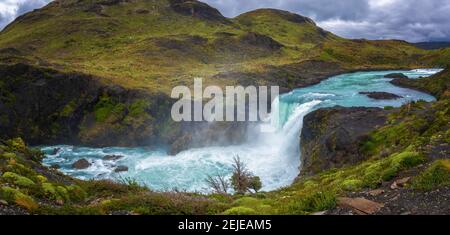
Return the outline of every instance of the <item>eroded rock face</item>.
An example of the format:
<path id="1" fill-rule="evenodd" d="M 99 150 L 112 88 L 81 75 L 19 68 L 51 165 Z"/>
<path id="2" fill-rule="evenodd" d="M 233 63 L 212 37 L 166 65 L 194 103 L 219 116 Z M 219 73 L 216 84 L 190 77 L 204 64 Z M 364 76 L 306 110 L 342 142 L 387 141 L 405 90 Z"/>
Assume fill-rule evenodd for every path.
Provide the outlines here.
<path id="1" fill-rule="evenodd" d="M 382 109 L 376 108 L 351 108 L 335 107 L 331 108 L 320 109 L 305 116 L 301 137 L 301 175 L 312 175 L 331 168 L 338 168 L 343 166 L 357 163 L 366 159 L 360 152 L 360 144 L 368 137 L 369 133 L 385 123 L 388 112 Z"/>

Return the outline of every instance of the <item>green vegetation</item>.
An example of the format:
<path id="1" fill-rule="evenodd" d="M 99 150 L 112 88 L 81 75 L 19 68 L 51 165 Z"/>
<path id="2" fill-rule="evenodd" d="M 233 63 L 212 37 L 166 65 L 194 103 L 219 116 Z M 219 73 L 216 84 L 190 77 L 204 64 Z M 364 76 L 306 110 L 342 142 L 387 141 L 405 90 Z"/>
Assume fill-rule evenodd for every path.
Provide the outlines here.
<path id="1" fill-rule="evenodd" d="M 416 189 L 425 190 L 430 190 L 441 187 L 450 185 L 450 160 L 446 159 L 447 160 L 437 160 L 432 164 L 420 175 L 415 178 L 412 187 Z"/>
<path id="2" fill-rule="evenodd" d="M 286 73 L 285 66 L 311 60 L 331 62 L 350 70 L 356 69 L 414 67 L 438 63 L 436 52 L 421 50 L 403 41 L 382 41 L 348 40 L 337 36 L 318 27 L 310 19 L 287 12 L 275 10 L 258 10 L 243 14 L 233 19 L 228 19 L 216 13 L 215 9 L 207 7 L 199 7 L 200 3 L 194 1 L 180 8 L 171 0 L 144 1 L 140 0 L 115 4 L 104 4 L 100 1 L 70 1 L 53 2 L 41 9 L 27 14 L 14 22 L 0 33 L 0 61 L 7 63 L 23 62 L 31 64 L 56 68 L 63 71 L 80 72 L 101 77 L 104 82 L 118 84 L 125 87 L 138 88 L 169 93 L 171 88 L 180 84 L 191 84 L 192 77 L 206 77 L 208 84 L 220 85 L 237 83 L 236 78 L 223 80 L 215 76 L 229 72 L 237 72 L 261 74 L 272 72 Z M 99 119 L 104 119 L 110 109 L 100 109 Z M 69 106 L 61 112 L 66 115 L 72 110 L 73 106 Z M 255 82 L 266 83 L 258 75 Z M 202 11 L 197 15 L 192 15 L 192 11 Z M 203 14 L 213 16 L 209 18 L 202 17 Z M 421 60 L 420 56 L 428 59 Z"/>
<path id="3" fill-rule="evenodd" d="M 420 79 L 402 79 L 398 81 L 398 84 L 404 86 L 409 87 L 427 92 L 439 98 L 450 98 L 450 70 L 447 69 L 434 76 Z"/>

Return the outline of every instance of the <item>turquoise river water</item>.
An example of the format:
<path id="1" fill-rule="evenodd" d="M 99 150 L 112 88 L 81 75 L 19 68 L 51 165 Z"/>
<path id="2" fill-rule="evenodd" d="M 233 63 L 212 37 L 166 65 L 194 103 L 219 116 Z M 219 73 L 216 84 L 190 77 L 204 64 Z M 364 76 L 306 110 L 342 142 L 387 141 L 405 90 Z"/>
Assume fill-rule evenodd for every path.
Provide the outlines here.
<path id="1" fill-rule="evenodd" d="M 340 106 L 351 107 L 357 106 L 370 107 L 400 106 L 406 102 L 414 100 L 434 101 L 434 97 L 427 94 L 409 89 L 397 87 L 388 82 L 392 79 L 384 78 L 387 73 L 401 72 L 413 79 L 432 75 L 441 70 L 437 69 L 421 69 L 408 71 L 391 71 L 359 72 L 335 76 L 323 81 L 319 84 L 304 88 L 296 89 L 289 93 L 281 95 L 272 105 L 273 112 L 268 123 L 260 123 L 261 132 L 253 135 L 248 142 L 238 145 L 223 147 L 207 147 L 187 150 L 174 156 L 169 156 L 165 148 L 144 147 L 134 148 L 111 147 L 105 148 L 90 148 L 78 146 L 59 145 L 55 146 L 41 146 L 42 150 L 47 154 L 43 164 L 49 165 L 58 164 L 61 171 L 69 175 L 83 179 L 101 179 L 108 178 L 113 179 L 132 178 L 154 190 L 162 191 L 175 189 L 190 191 L 209 192 L 204 179 L 209 175 L 223 174 L 228 176 L 231 172 L 231 165 L 233 157 L 238 155 L 246 164 L 249 170 L 261 178 L 263 185 L 263 190 L 273 190 L 291 184 L 299 173 L 300 161 L 300 149 L 299 142 L 304 116 L 314 110 L 324 107 Z M 383 91 L 399 95 L 404 98 L 394 100 L 374 100 L 358 93 L 362 91 Z M 75 170 L 70 166 L 82 157 L 93 163 L 89 168 L 82 170 Z M 121 155 L 125 157 L 115 161 L 101 160 L 106 155 Z M 119 165 L 126 165 L 130 171 L 115 174 L 114 168 Z M 60 148 L 57 154 L 53 154 L 54 148 Z"/>

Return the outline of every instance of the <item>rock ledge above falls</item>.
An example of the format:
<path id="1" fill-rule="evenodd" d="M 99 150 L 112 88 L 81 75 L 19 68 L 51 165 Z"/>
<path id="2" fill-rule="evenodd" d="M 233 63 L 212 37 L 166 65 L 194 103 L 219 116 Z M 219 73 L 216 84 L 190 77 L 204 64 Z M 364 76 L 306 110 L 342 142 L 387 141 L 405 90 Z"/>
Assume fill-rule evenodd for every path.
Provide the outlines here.
<path id="1" fill-rule="evenodd" d="M 388 111 L 378 108 L 347 108 L 336 106 L 338 107 L 319 109 L 305 116 L 301 137 L 301 175 L 313 175 L 332 168 L 338 168 L 343 166 L 357 163 L 366 159 L 360 152 L 360 144 L 368 137 L 369 133 L 386 122 Z"/>

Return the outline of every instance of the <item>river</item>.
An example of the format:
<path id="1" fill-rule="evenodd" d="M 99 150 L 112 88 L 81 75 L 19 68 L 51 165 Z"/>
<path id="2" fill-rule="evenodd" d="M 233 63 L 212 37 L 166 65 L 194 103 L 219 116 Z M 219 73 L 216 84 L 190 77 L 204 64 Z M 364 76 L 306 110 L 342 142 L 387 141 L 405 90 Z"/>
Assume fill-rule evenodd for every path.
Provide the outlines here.
<path id="1" fill-rule="evenodd" d="M 422 69 L 407 71 L 386 71 L 360 72 L 338 75 L 325 80 L 318 84 L 309 87 L 297 89 L 281 96 L 275 100 L 272 106 L 276 111 L 272 113 L 270 123 L 261 123 L 260 128 L 266 131 L 254 134 L 247 143 L 239 145 L 223 147 L 209 147 L 186 150 L 174 156 L 169 156 L 164 146 L 157 148 L 152 147 L 126 148 L 119 147 L 95 148 L 63 145 L 39 147 L 47 154 L 43 164 L 49 165 L 58 164 L 62 172 L 81 179 L 102 179 L 107 178 L 119 180 L 126 178 L 132 178 L 154 190 L 162 191 L 176 189 L 180 190 L 206 192 L 208 188 L 205 182 L 206 175 L 214 175 L 218 174 L 229 175 L 232 169 L 231 164 L 234 156 L 239 156 L 247 166 L 250 171 L 261 178 L 263 185 L 263 190 L 269 191 L 291 184 L 299 173 L 300 161 L 300 135 L 303 124 L 303 116 L 319 108 L 330 107 L 337 105 L 348 107 L 384 107 L 389 106 L 398 107 L 406 102 L 416 100 L 435 101 L 434 97 L 418 91 L 397 87 L 388 82 L 392 79 L 384 78 L 385 74 L 400 72 L 412 79 L 431 75 L 441 70 L 435 69 Z M 374 100 L 358 93 L 364 91 L 380 91 L 392 93 L 404 97 L 396 100 Z M 93 163 L 89 168 L 82 170 L 75 170 L 70 166 L 82 157 Z M 109 161 L 101 159 L 106 155 L 120 155 L 125 156 L 117 161 Z M 123 165 L 129 168 L 128 172 L 115 173 L 114 168 L 119 165 Z M 55 148 L 61 148 L 57 153 L 53 154 Z"/>

